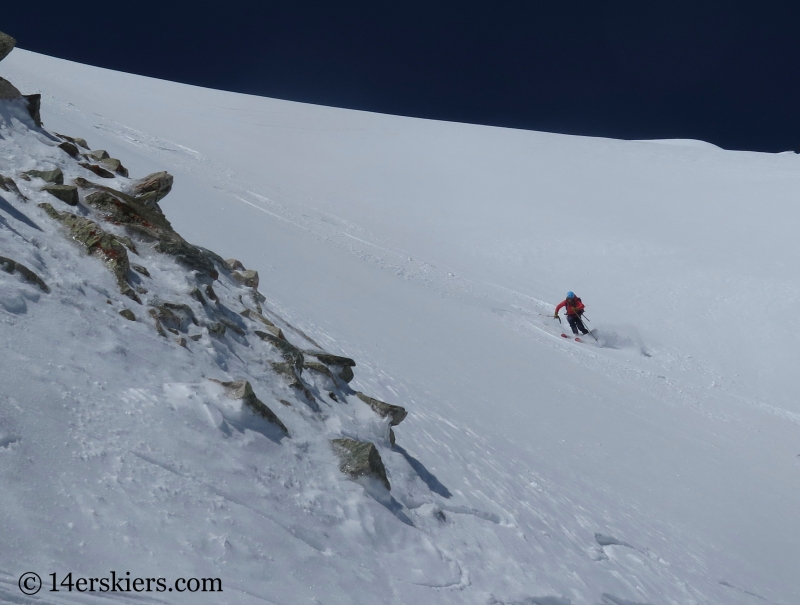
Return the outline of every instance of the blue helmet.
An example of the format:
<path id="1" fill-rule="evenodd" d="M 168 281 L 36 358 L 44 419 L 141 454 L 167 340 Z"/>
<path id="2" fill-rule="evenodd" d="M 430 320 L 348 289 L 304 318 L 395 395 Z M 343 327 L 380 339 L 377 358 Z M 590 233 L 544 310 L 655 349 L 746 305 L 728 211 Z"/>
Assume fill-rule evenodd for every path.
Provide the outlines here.
<path id="1" fill-rule="evenodd" d="M 570 291 L 567 294 L 567 298 L 570 299 L 575 298 L 575 296 L 574 292 Z"/>

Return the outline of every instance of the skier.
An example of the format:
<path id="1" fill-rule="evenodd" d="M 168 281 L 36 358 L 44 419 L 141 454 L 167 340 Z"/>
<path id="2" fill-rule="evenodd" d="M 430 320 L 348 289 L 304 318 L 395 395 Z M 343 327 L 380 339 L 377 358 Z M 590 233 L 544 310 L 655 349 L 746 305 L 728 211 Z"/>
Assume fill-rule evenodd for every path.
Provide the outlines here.
<path id="1" fill-rule="evenodd" d="M 581 316 L 583 314 L 585 307 L 580 298 L 571 291 L 567 293 L 566 299 L 557 305 L 555 309 L 554 318 L 558 318 L 559 311 L 562 307 L 566 307 L 567 319 L 570 326 L 574 334 L 578 336 L 579 330 L 583 334 L 589 333 L 583 323 Z"/>

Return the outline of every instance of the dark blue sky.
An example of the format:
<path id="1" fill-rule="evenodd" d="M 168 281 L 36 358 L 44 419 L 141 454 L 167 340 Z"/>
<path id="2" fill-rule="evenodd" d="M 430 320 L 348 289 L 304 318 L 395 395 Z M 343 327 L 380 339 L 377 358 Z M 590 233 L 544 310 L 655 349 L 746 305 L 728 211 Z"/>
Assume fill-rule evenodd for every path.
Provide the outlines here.
<path id="1" fill-rule="evenodd" d="M 203 6 L 196 2 L 139 0 L 128 3 L 41 2 L 4 5 L 0 29 L 16 37 L 23 48 L 85 63 L 197 85 L 294 100 L 398 114 L 557 132 L 625 138 L 698 138 L 729 148 L 771 151 L 800 150 L 800 2 L 662 2 L 657 0 L 628 2 L 470 2 L 360 2 L 252 1 L 230 0 Z"/>

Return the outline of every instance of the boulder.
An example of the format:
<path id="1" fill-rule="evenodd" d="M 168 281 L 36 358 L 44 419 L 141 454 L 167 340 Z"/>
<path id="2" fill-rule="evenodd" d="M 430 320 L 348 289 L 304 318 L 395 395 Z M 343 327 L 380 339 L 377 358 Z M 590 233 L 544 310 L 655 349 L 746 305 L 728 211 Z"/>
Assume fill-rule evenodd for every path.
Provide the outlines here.
<path id="1" fill-rule="evenodd" d="M 0 268 L 7 273 L 17 273 L 26 281 L 35 285 L 45 293 L 50 292 L 49 288 L 41 278 L 31 270 L 25 266 L 9 258 L 0 256 Z"/>
<path id="2" fill-rule="evenodd" d="M 80 153 L 76 145 L 70 142 L 64 141 L 57 146 L 63 151 L 72 157 L 75 158 L 79 157 Z"/>
<path id="3" fill-rule="evenodd" d="M 16 44 L 16 40 L 12 37 L 0 31 L 0 61 L 2 61 L 14 48 Z"/>
<path id="4" fill-rule="evenodd" d="M 98 190 L 85 198 L 85 203 L 99 210 L 107 221 L 124 226 L 130 232 L 151 241 L 156 241 L 155 250 L 173 256 L 180 262 L 189 268 L 208 275 L 213 279 L 217 279 L 218 275 L 214 262 L 218 257 L 206 250 L 188 243 L 173 230 L 172 226 L 160 210 L 146 205 L 136 198 L 108 187 L 95 184 L 79 177 L 75 182 L 79 187 Z"/>
<path id="5" fill-rule="evenodd" d="M 78 189 L 72 185 L 47 185 L 42 188 L 42 191 L 46 191 L 58 199 L 71 206 L 77 206 L 79 202 Z"/>
<path id="6" fill-rule="evenodd" d="M 115 235 L 115 237 L 129 249 L 133 252 L 138 255 L 138 251 L 136 247 L 131 238 L 127 236 Z"/>
<path id="7" fill-rule="evenodd" d="M 19 90 L 12 84 L 8 81 L 3 78 L 0 78 L 0 100 L 6 100 L 17 99 L 21 98 L 21 94 Z"/>
<path id="8" fill-rule="evenodd" d="M 257 271 L 253 270 L 246 270 L 241 272 L 237 271 L 233 271 L 232 274 L 233 279 L 239 283 L 252 288 L 258 288 L 259 282 L 259 275 Z"/>
<path id="9" fill-rule="evenodd" d="M 189 305 L 173 303 L 163 303 L 148 310 L 148 314 L 152 317 L 168 330 L 174 333 L 182 332 L 186 333 L 190 325 L 199 325 Z"/>
<path id="10" fill-rule="evenodd" d="M 225 260 L 225 264 L 231 271 L 238 270 L 244 270 L 245 268 L 239 260 L 231 258 Z"/>
<path id="11" fill-rule="evenodd" d="M 303 393 L 314 411 L 319 411 L 319 408 L 315 401 L 314 395 L 311 392 L 298 376 L 298 371 L 292 363 L 288 362 L 282 362 L 278 363 L 270 363 L 271 367 L 290 387 L 298 390 Z"/>
<path id="12" fill-rule="evenodd" d="M 17 186 L 15 182 L 12 178 L 0 175 L 0 189 L 1 189 L 7 192 L 14 193 L 22 199 L 27 201 L 27 199 L 20 191 Z"/>
<path id="13" fill-rule="evenodd" d="M 69 231 L 71 237 L 83 246 L 87 252 L 102 259 L 115 277 L 122 293 L 141 304 L 139 297 L 127 282 L 127 277 L 130 266 L 126 248 L 115 236 L 106 232 L 93 221 L 67 212 L 61 213 L 57 211 L 48 203 L 42 203 L 38 205 L 52 218 L 62 223 Z"/>
<path id="14" fill-rule="evenodd" d="M 196 300 L 205 306 L 207 302 L 202 293 L 198 287 L 193 287 L 191 291 L 189 292 L 189 296 Z"/>
<path id="15" fill-rule="evenodd" d="M 219 275 L 207 250 L 197 246 L 190 244 L 177 234 L 173 232 L 170 237 L 165 237 L 159 240 L 155 247 L 157 251 L 173 256 L 178 261 L 189 268 L 208 275 L 212 279 L 217 279 Z"/>
<path id="16" fill-rule="evenodd" d="M 35 93 L 37 94 L 22 95 L 26 102 L 28 111 L 36 126 L 41 127 L 42 123 L 40 111 L 41 109 L 41 94 Z"/>
<path id="17" fill-rule="evenodd" d="M 82 178 L 77 178 L 74 182 L 80 188 L 97 190 L 86 196 L 85 202 L 102 213 L 107 220 L 124 226 L 138 235 L 152 241 L 165 237 L 176 235 L 170 223 L 162 213 L 157 210 L 149 208 L 132 197 L 112 188 L 93 183 Z"/>
<path id="18" fill-rule="evenodd" d="M 256 310 L 259 314 L 263 313 L 263 309 L 260 303 L 264 301 L 260 300 L 262 296 L 257 289 L 251 289 L 250 294 L 251 294 L 251 298 L 256 308 Z"/>
<path id="19" fill-rule="evenodd" d="M 385 468 L 379 453 L 375 445 L 369 442 L 363 442 L 347 438 L 341 438 L 330 441 L 340 461 L 339 467 L 341 472 L 355 479 L 365 476 L 373 477 L 378 480 L 390 491 L 391 487 Z"/>
<path id="20" fill-rule="evenodd" d="M 249 381 L 243 380 L 219 383 L 226 388 L 226 393 L 229 398 L 235 400 L 240 400 L 255 413 L 270 422 L 278 426 L 284 433 L 288 434 L 288 429 L 267 405 L 260 401 L 255 394 Z"/>
<path id="21" fill-rule="evenodd" d="M 348 383 L 353 380 L 354 376 L 352 368 L 356 366 L 356 362 L 350 358 L 324 353 L 320 352 L 308 351 L 305 352 L 315 357 L 321 362 L 330 367 L 332 372 L 340 379 Z"/>
<path id="22" fill-rule="evenodd" d="M 368 396 L 361 392 L 356 392 L 357 397 L 362 401 L 367 404 L 377 413 L 381 416 L 391 418 L 390 425 L 395 426 L 401 423 L 406 417 L 408 413 L 406 409 L 400 406 L 389 404 Z"/>
<path id="23" fill-rule="evenodd" d="M 302 372 L 304 361 L 304 357 L 302 351 L 287 341 L 271 334 L 256 330 L 255 333 L 260 338 L 277 348 L 281 355 L 287 363 L 291 364 L 295 368 L 298 373 Z"/>
<path id="24" fill-rule="evenodd" d="M 349 383 L 354 379 L 354 374 L 351 366 L 345 366 L 340 368 L 338 374 L 339 378 L 343 380 L 344 382 Z"/>
<path id="25" fill-rule="evenodd" d="M 285 340 L 285 337 L 280 329 L 273 323 L 258 312 L 249 309 L 245 309 L 239 314 L 244 317 L 256 320 L 263 324 L 266 328 L 267 332 L 271 333 L 272 335 Z"/>
<path id="26" fill-rule="evenodd" d="M 286 340 L 284 335 L 281 329 L 275 326 L 266 325 L 264 328 L 267 332 L 278 338 L 282 340 Z"/>
<path id="27" fill-rule="evenodd" d="M 209 334 L 220 338 L 225 335 L 226 331 L 226 326 L 221 323 L 213 323 L 207 326 Z"/>
<path id="28" fill-rule="evenodd" d="M 60 168 L 56 167 L 55 169 L 49 171 L 31 170 L 25 172 L 26 175 L 42 179 L 46 182 L 58 185 L 64 185 L 64 178 L 63 173 Z"/>
<path id="29" fill-rule="evenodd" d="M 85 156 L 96 161 L 100 161 L 111 158 L 106 150 L 94 150 L 84 154 Z M 63 136 L 62 134 L 58 136 Z"/>
<path id="30" fill-rule="evenodd" d="M 131 268 L 135 270 L 137 272 L 147 277 L 151 277 L 149 272 L 147 268 L 143 266 L 136 264 L 131 264 Z"/>
<path id="31" fill-rule="evenodd" d="M 64 140 L 74 144 L 87 150 L 91 149 L 85 139 L 78 137 L 72 137 L 58 133 L 55 133 L 58 137 Z"/>
<path id="32" fill-rule="evenodd" d="M 135 315 L 131 310 L 127 309 L 122 309 L 124 310 L 119 311 L 119 314 L 126 319 L 130 321 L 136 321 L 136 319 Z"/>
<path id="33" fill-rule="evenodd" d="M 129 174 L 128 170 L 121 164 L 120 160 L 113 158 L 100 159 L 100 163 L 107 169 L 114 172 L 119 175 L 127 178 Z"/>
<path id="34" fill-rule="evenodd" d="M 102 167 L 96 164 L 91 164 L 87 162 L 81 162 L 80 166 L 92 172 L 98 176 L 102 178 L 114 178 L 114 174 Z"/>
<path id="35" fill-rule="evenodd" d="M 351 367 L 355 367 L 356 363 L 353 359 L 346 357 L 323 353 L 309 352 L 309 354 L 314 356 L 321 362 L 328 365 Z"/>
<path id="36" fill-rule="evenodd" d="M 132 189 L 133 196 L 139 201 L 150 207 L 156 206 L 171 191 L 173 184 L 173 176 L 166 172 L 158 172 L 147 176 L 136 183 Z"/>
<path id="37" fill-rule="evenodd" d="M 333 380 L 335 380 L 333 375 L 329 368 L 323 364 L 317 362 L 313 362 L 305 361 L 303 367 L 306 371 L 307 370 L 315 371 L 324 375 Z"/>
<path id="38" fill-rule="evenodd" d="M 286 340 L 282 330 L 277 326 L 270 322 L 267 318 L 263 317 L 258 313 L 249 309 L 246 309 L 240 313 L 246 317 L 252 317 L 264 323 L 264 329 L 277 338 L 282 340 Z M 249 313 L 246 316 L 245 313 Z"/>
<path id="39" fill-rule="evenodd" d="M 166 339 L 166 333 L 164 329 L 153 310 L 152 309 L 147 313 L 154 318 L 155 322 L 155 326 L 158 334 Z"/>
<path id="40" fill-rule="evenodd" d="M 220 317 L 220 322 L 226 326 L 226 328 L 241 336 L 245 336 L 245 331 L 238 325 L 234 322 L 224 317 Z"/>

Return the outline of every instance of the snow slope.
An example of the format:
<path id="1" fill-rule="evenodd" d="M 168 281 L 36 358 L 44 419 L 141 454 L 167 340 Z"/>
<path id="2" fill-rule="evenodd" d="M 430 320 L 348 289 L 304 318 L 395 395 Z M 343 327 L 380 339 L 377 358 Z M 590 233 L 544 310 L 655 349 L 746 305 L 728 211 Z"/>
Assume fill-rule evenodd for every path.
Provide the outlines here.
<path id="1" fill-rule="evenodd" d="M 0 73 L 27 93 L 42 91 L 45 128 L 85 139 L 121 159 L 135 176 L 165 169 L 176 175 L 176 188 L 161 205 L 178 232 L 189 240 L 258 270 L 270 308 L 326 348 L 358 360 L 353 387 L 409 409 L 409 418 L 397 429 L 398 449 L 381 444 L 395 500 L 388 501 L 339 475 L 325 441 L 346 429 L 377 439 L 381 429 L 354 408 L 323 421 L 275 408 L 296 436 L 276 443 L 253 431 L 227 436 L 215 421 L 203 377 L 245 370 L 267 390 L 272 382 L 255 371 L 256 353 L 194 355 L 122 326 L 114 314 L 95 320 L 108 292 L 97 294 L 63 270 L 73 265 L 92 270 L 65 242 L 28 262 L 52 273 L 56 294 L 3 312 L 4 386 L 0 407 L 2 493 L 0 598 L 19 602 L 13 583 L 21 571 L 95 574 L 218 575 L 227 589 L 221 602 L 316 603 L 539 603 L 560 604 L 800 603 L 800 562 L 799 329 L 793 310 L 800 297 L 797 238 L 799 157 L 733 152 L 706 146 L 614 141 L 400 118 L 206 90 L 78 65 L 16 49 L 0 66 Z M 604 347 L 566 341 L 548 316 L 569 288 L 581 295 Z M 50 157 L 7 115 L 0 173 L 31 168 Z M 3 247 L 21 246 L 9 227 L 26 238 L 45 238 L 3 206 Z M 42 593 L 40 602 L 86 602 L 97 597 Z M 111 279 L 98 267 L 92 283 Z M 152 595 L 174 603 L 189 597 Z"/>

